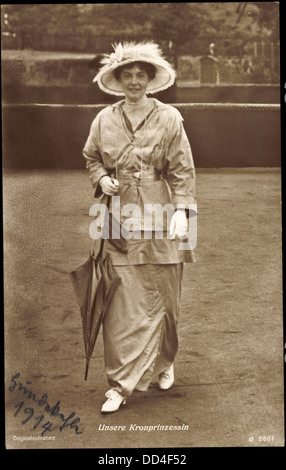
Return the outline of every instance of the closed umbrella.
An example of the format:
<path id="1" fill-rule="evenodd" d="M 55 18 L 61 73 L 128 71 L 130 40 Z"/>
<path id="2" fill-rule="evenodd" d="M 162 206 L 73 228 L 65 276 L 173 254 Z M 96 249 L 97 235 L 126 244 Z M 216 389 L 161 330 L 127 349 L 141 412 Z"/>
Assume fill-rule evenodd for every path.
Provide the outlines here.
<path id="1" fill-rule="evenodd" d="M 111 259 L 108 253 L 103 257 L 104 238 L 102 237 L 99 251 L 97 255 L 91 252 L 85 263 L 70 273 L 70 277 L 73 285 L 81 313 L 86 361 L 85 380 L 87 380 L 88 371 L 90 359 L 94 349 L 102 321 L 112 298 L 120 281 L 120 277 L 116 273 L 112 264 Z M 126 253 L 126 239 L 116 240 L 117 248 Z M 110 213 L 106 222 L 110 224 Z M 108 198 L 107 206 L 109 209 L 110 198 Z"/>

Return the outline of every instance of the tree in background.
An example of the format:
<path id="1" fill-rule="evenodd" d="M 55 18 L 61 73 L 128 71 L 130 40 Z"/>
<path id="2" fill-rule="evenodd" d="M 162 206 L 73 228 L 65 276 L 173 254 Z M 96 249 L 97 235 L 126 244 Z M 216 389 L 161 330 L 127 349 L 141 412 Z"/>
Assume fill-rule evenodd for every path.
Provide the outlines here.
<path id="1" fill-rule="evenodd" d="M 192 2 L 190 3 L 128 3 L 98 4 L 9 4 L 1 6 L 2 15 L 8 13 L 10 26 L 19 39 L 23 38 L 20 48 L 29 47 L 37 49 L 90 52 L 111 52 L 111 43 L 125 39 L 130 40 L 154 39 L 160 43 L 169 59 L 173 59 L 174 65 L 177 66 L 177 58 L 181 55 L 198 56 L 208 54 L 210 43 L 215 43 L 216 55 L 224 59 L 236 57 L 241 61 L 245 54 L 253 54 L 254 43 L 279 41 L 279 4 L 275 2 Z M 263 78 L 263 69 L 269 67 L 258 56 L 255 66 L 258 78 Z M 31 42 L 24 40 L 31 35 Z M 56 40 L 52 40 L 51 35 L 56 36 Z M 277 74 L 277 66 L 273 73 Z M 269 75 L 265 79 L 270 80 Z"/>
<path id="2" fill-rule="evenodd" d="M 279 41 L 280 34 L 279 27 L 279 2 L 258 2 L 257 4 L 259 11 L 257 18 L 257 22 L 261 28 L 261 32 L 263 35 L 263 30 L 265 30 L 266 34 L 272 41 Z"/>
<path id="3" fill-rule="evenodd" d="M 248 40 L 252 35 L 279 40 L 279 4 L 275 2 L 235 2 L 200 3 L 194 2 L 192 3 L 124 3 L 102 4 L 9 4 L 2 6 L 2 13 L 8 13 L 11 26 L 16 32 L 21 31 L 50 34 L 79 34 L 112 35 L 117 37 L 127 35 L 131 37 L 141 36 L 152 37 L 158 40 L 168 40 L 173 42 L 174 47 L 181 48 L 187 42 L 192 50 L 194 45 L 198 48 L 201 41 L 205 48 L 207 43 L 224 40 L 232 41 L 239 37 L 240 40 Z M 244 4 L 243 14 L 239 13 L 238 6 Z"/>
<path id="4" fill-rule="evenodd" d="M 8 13 L 11 25 L 16 33 L 23 31 L 30 33 L 35 32 L 49 33 L 72 32 L 78 23 L 78 10 L 75 4 L 39 4 L 8 4 L 1 8 L 3 9 Z"/>
<path id="5" fill-rule="evenodd" d="M 180 46 L 189 41 L 193 41 L 198 35 L 201 28 L 206 29 L 206 20 L 205 7 L 203 4 L 189 3 L 179 3 L 175 5 L 173 4 L 168 3 L 164 4 L 158 4 L 150 16 L 150 31 L 154 39 L 160 40 L 169 39 L 175 62 L 177 57 Z"/>

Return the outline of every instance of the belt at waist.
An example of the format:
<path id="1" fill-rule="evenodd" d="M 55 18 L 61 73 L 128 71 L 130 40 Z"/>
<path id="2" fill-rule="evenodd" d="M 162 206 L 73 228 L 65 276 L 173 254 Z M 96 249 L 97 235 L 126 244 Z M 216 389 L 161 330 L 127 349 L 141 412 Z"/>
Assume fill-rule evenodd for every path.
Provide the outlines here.
<path id="1" fill-rule="evenodd" d="M 117 177 L 119 181 L 119 182 L 137 185 L 145 182 L 156 181 L 163 179 L 161 173 L 155 170 L 130 171 L 124 170 L 119 170 Z"/>

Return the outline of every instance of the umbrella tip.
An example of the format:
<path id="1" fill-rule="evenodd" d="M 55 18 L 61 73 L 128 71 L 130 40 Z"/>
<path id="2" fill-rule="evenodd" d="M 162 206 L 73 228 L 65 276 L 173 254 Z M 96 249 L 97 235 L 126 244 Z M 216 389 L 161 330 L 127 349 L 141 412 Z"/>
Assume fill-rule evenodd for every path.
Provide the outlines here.
<path id="1" fill-rule="evenodd" d="M 85 382 L 87 380 L 88 374 L 89 364 L 89 360 L 88 358 L 86 362 L 85 377 Z"/>

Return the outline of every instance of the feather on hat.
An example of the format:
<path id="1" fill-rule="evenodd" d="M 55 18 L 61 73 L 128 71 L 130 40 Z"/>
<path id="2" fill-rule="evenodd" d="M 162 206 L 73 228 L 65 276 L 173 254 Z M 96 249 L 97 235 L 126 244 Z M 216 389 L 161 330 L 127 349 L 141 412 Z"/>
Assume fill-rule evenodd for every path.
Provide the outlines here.
<path id="1" fill-rule="evenodd" d="M 95 77 L 93 81 L 98 83 L 99 87 L 105 92 L 113 95 L 120 96 L 124 95 L 124 93 L 120 82 L 115 78 L 114 71 L 118 68 L 138 61 L 148 63 L 154 66 L 156 71 L 155 76 L 148 84 L 147 89 L 147 93 L 156 93 L 165 90 L 174 84 L 176 74 L 170 63 L 164 59 L 160 47 L 152 41 L 147 41 L 138 43 L 132 42 L 125 42 L 113 45 L 114 51 L 113 53 L 104 55 L 101 61 L 102 67 Z"/>

